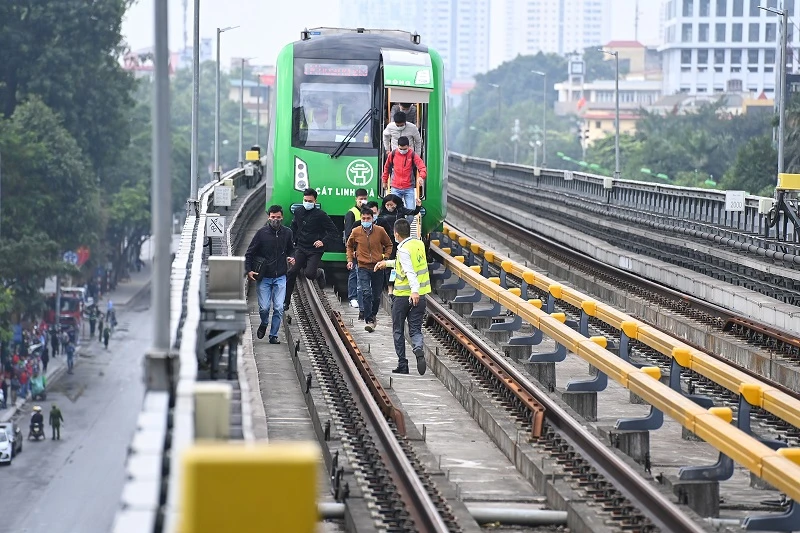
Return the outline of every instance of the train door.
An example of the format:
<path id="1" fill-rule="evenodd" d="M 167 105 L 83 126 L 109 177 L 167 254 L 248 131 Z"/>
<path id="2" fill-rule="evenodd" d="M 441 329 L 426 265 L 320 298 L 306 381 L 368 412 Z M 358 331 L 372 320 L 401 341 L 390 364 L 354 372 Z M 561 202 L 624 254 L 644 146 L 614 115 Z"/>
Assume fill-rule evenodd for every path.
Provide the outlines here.
<path id="1" fill-rule="evenodd" d="M 424 161 L 428 163 L 426 144 L 428 132 L 428 107 L 431 93 L 433 89 L 433 79 L 430 55 L 426 52 L 406 50 L 381 49 L 383 63 L 384 87 L 384 106 L 385 110 L 384 125 L 393 122 L 393 111 L 403 108 L 410 108 L 407 114 L 415 114 L 415 123 L 420 135 L 421 147 L 417 152 Z M 415 187 L 415 193 L 418 198 L 424 201 L 426 196 L 426 186 L 424 181 L 422 186 Z M 418 214 L 412 227 L 412 234 L 419 236 L 421 225 L 421 218 Z"/>

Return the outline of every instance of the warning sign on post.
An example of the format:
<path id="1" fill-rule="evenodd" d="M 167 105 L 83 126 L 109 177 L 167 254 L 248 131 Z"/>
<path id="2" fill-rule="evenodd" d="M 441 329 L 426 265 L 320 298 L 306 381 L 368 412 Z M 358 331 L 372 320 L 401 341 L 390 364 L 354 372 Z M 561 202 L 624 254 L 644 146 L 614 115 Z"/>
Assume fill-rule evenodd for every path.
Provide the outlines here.
<path id="1" fill-rule="evenodd" d="M 233 192 L 233 187 L 226 186 L 222 185 L 217 185 L 214 189 L 214 207 L 230 207 L 232 202 Z"/>
<path id="2" fill-rule="evenodd" d="M 206 221 L 206 236 L 211 237 L 223 237 L 225 232 L 226 217 L 222 216 L 207 216 Z"/>
<path id="3" fill-rule="evenodd" d="M 745 209 L 745 191 L 726 191 L 725 200 L 725 210 L 735 212 L 743 212 Z"/>

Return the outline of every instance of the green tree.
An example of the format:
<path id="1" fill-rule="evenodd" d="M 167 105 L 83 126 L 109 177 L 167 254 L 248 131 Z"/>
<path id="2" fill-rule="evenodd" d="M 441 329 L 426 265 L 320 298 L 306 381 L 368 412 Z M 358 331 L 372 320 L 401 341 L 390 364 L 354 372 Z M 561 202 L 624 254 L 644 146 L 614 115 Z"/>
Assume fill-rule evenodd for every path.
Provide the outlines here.
<path id="1" fill-rule="evenodd" d="M 765 192 L 770 196 L 774 189 L 777 173 L 777 154 L 772 145 L 771 136 L 762 135 L 747 142 L 739 151 L 730 169 L 725 174 L 719 185 L 724 189 L 745 190 L 752 194 L 756 194 Z"/>

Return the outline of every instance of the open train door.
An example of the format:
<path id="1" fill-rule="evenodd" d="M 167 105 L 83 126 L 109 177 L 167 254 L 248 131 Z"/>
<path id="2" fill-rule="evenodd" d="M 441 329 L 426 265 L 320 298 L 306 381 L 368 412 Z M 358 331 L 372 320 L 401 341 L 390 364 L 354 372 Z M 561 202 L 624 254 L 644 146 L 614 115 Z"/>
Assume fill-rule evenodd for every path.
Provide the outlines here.
<path id="1" fill-rule="evenodd" d="M 387 124 L 392 121 L 391 109 L 394 104 L 405 103 L 415 104 L 417 111 L 417 121 L 416 125 L 419 130 L 422 141 L 422 148 L 419 154 L 427 164 L 426 151 L 427 119 L 430 96 L 434 88 L 431 58 L 428 52 L 383 48 L 380 51 L 382 56 L 386 111 Z M 421 229 L 421 214 L 416 216 L 412 225 L 412 235 L 419 238 Z M 421 187 L 416 187 L 416 194 L 418 198 L 425 200 L 425 184 Z"/>

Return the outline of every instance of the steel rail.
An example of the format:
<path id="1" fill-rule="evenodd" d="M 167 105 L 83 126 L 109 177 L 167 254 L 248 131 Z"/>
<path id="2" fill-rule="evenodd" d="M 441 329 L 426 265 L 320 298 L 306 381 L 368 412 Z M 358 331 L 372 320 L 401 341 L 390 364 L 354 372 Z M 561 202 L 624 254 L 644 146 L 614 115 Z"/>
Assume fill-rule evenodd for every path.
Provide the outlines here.
<path id="1" fill-rule="evenodd" d="M 556 255 L 566 256 L 566 260 L 584 264 L 630 284 L 651 292 L 661 297 L 682 303 L 691 309 L 719 318 L 724 322 L 721 328 L 725 333 L 737 325 L 743 325 L 777 342 L 794 342 L 800 344 L 800 339 L 789 333 L 769 325 L 738 316 L 734 313 L 722 307 L 704 301 L 691 295 L 678 291 L 583 254 L 534 231 L 525 228 L 468 201 L 457 197 L 450 193 L 447 201 L 480 220 L 501 228 L 508 233 L 512 233 L 522 241 L 535 241 L 538 247 Z M 681 342 L 700 350 L 712 357 L 796 399 L 800 399 L 800 393 L 720 355 L 682 339 Z M 639 319 L 671 337 L 674 333 L 642 319 Z"/>
<path id="2" fill-rule="evenodd" d="M 418 531 L 425 533 L 447 533 L 449 530 L 396 438 L 383 413 L 374 400 L 369 386 L 362 380 L 360 372 L 338 332 L 332 317 L 328 315 L 313 283 L 303 278 L 302 283 L 309 297 L 312 312 L 321 332 L 329 342 L 329 346 L 339 359 L 350 389 L 361 411 L 372 426 L 374 435 L 380 444 L 382 457 L 398 490 L 400 496 Z"/>
<path id="3" fill-rule="evenodd" d="M 427 298 L 428 313 L 435 316 L 438 322 L 446 324 L 449 331 L 458 331 L 459 337 L 452 337 L 459 343 L 468 342 L 492 359 L 495 364 L 539 403 L 543 406 L 545 419 L 571 444 L 577 453 L 591 461 L 594 467 L 663 531 L 691 533 L 700 533 L 704 531 L 700 526 L 690 519 L 686 515 L 624 461 L 616 455 L 546 394 L 537 387 L 482 339 L 459 321 L 450 319 L 451 313 L 441 304 L 433 298 Z"/>

